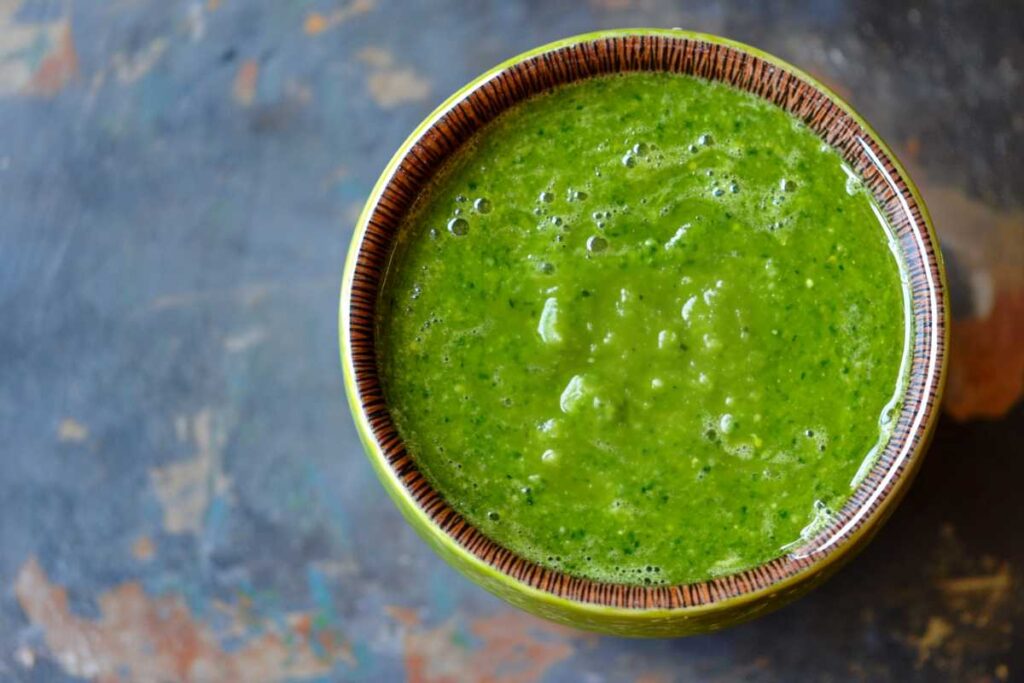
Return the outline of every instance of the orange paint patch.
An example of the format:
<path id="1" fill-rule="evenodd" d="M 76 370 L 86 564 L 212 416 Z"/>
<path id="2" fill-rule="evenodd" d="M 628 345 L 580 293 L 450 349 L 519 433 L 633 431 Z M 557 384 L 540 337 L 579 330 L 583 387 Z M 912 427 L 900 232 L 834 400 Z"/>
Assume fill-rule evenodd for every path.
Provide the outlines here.
<path id="1" fill-rule="evenodd" d="M 60 33 L 56 48 L 46 56 L 34 74 L 29 85 L 29 92 L 39 95 L 51 96 L 57 93 L 76 77 L 78 73 L 78 59 L 71 30 L 70 22 L 65 21 Z"/>
<path id="2" fill-rule="evenodd" d="M 658 673 L 646 673 L 636 677 L 635 683 L 671 683 L 671 679 L 666 675 Z"/>
<path id="3" fill-rule="evenodd" d="M 233 88 L 233 96 L 235 101 L 239 104 L 244 107 L 250 106 L 254 100 L 258 83 L 259 71 L 259 66 L 257 62 L 253 60 L 247 60 L 240 65 L 234 81 Z"/>
<path id="4" fill-rule="evenodd" d="M 502 612 L 494 616 L 473 621 L 469 628 L 471 634 L 483 643 L 478 649 L 469 649 L 458 636 L 455 621 L 449 621 L 436 628 L 420 628 L 403 608 L 389 608 L 389 613 L 403 624 L 403 642 L 407 680 L 411 683 L 455 683 L 461 681 L 486 681 L 490 683 L 530 683 L 540 679 L 552 666 L 570 657 L 575 649 L 570 639 L 582 637 L 581 633 L 517 612 Z"/>
<path id="5" fill-rule="evenodd" d="M 975 418 L 996 419 L 1006 414 L 1024 393 L 1024 289 L 1013 292 L 996 292 L 993 310 L 983 319 L 954 320 L 951 329 L 949 375 L 944 409 L 955 419 L 964 420 Z"/>
<path id="6" fill-rule="evenodd" d="M 303 23 L 303 30 L 308 35 L 317 35 L 337 26 L 352 18 L 371 11 L 374 7 L 374 0 L 354 0 L 347 5 L 326 16 L 316 12 L 308 13 Z"/>
<path id="7" fill-rule="evenodd" d="M 905 151 L 908 158 L 912 160 L 916 160 L 919 157 L 921 149 L 921 142 L 919 138 L 915 136 L 908 139 L 905 145 Z"/>
<path id="8" fill-rule="evenodd" d="M 304 31 L 310 35 L 315 35 L 325 31 L 328 27 L 328 23 L 326 19 L 323 15 L 314 12 L 307 15 L 304 24 Z"/>
<path id="9" fill-rule="evenodd" d="M 412 608 L 389 605 L 384 608 L 386 613 L 403 626 L 410 627 L 418 626 L 420 622 L 418 611 Z"/>
<path id="10" fill-rule="evenodd" d="M 968 314 L 953 321 L 951 327 L 948 383 L 945 391 L 944 408 L 955 420 L 995 419 L 1005 415 L 1024 394 L 1024 318 L 1024 215 L 1019 209 L 999 209 L 969 196 L 958 188 L 929 184 L 919 169 L 911 168 L 911 174 L 919 183 L 919 188 L 932 217 L 948 261 L 955 262 L 960 275 L 951 284 L 962 289 L 953 292 L 954 298 L 970 303 Z"/>
<path id="11" fill-rule="evenodd" d="M 152 540 L 146 536 L 140 536 L 134 543 L 132 547 L 132 554 L 135 559 L 145 562 L 153 558 L 156 548 Z"/>
<path id="12" fill-rule="evenodd" d="M 245 681 L 249 683 L 270 683 L 281 680 L 328 675 L 336 661 L 353 661 L 347 646 L 336 645 L 321 657 L 314 652 L 309 639 L 292 628 L 280 633 L 271 621 L 261 625 L 263 632 L 229 652 L 224 650 L 212 628 L 194 618 L 180 597 L 149 597 L 138 583 L 126 583 L 100 595 L 97 600 L 101 616 L 93 621 L 71 613 L 65 589 L 51 583 L 38 562 L 32 557 L 20 570 L 14 585 L 14 593 L 30 622 L 44 633 L 45 641 L 57 663 L 69 675 L 105 681 L 133 680 L 146 681 L 186 680 Z M 306 617 L 293 615 L 288 622 L 293 623 Z"/>

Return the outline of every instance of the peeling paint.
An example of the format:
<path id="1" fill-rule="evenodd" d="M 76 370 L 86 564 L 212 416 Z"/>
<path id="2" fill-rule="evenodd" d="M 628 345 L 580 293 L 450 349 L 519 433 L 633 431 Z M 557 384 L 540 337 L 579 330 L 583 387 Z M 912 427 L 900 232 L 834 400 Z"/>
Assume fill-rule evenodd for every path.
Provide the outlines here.
<path id="1" fill-rule="evenodd" d="M 232 90 L 234 101 L 244 107 L 248 107 L 253 103 L 255 96 L 258 83 L 259 71 L 259 66 L 257 62 L 253 60 L 247 60 L 241 64 L 235 77 Z"/>
<path id="2" fill-rule="evenodd" d="M 911 639 L 917 650 L 916 667 L 921 668 L 929 659 L 933 651 L 941 646 L 954 632 L 953 626 L 944 618 L 937 616 L 932 616 L 928 621 L 925 632 L 920 636 Z"/>
<path id="3" fill-rule="evenodd" d="M 349 4 L 327 15 L 316 12 L 312 12 L 306 15 L 303 25 L 304 32 L 308 35 L 317 35 L 332 28 L 336 27 L 353 18 L 372 11 L 375 5 L 375 0 L 353 0 Z"/>
<path id="4" fill-rule="evenodd" d="M 457 621 L 451 618 L 437 627 L 421 627 L 416 611 L 390 605 L 386 612 L 399 623 L 403 633 L 403 648 L 407 678 L 410 683 L 450 683 L 454 681 L 487 681 L 491 683 L 528 683 L 541 679 L 552 666 L 570 657 L 575 650 L 572 640 L 588 636 L 576 631 L 544 621 L 518 611 L 503 611 L 491 616 L 470 621 L 469 633 L 482 643 L 478 648 L 470 648 L 458 634 Z"/>
<path id="5" fill-rule="evenodd" d="M 226 350 L 233 353 L 237 353 L 248 349 L 259 344 L 266 339 L 266 331 L 262 328 L 254 327 L 229 336 L 224 339 L 223 345 Z"/>
<path id="6" fill-rule="evenodd" d="M 397 66 L 391 53 L 379 47 L 370 46 L 362 49 L 356 57 L 370 69 L 367 79 L 368 90 L 372 100 L 378 105 L 386 109 L 410 102 L 424 100 L 429 96 L 431 88 L 430 82 L 420 76 L 411 68 Z"/>
<path id="7" fill-rule="evenodd" d="M 1014 291 L 996 293 L 992 310 L 985 319 L 971 318 L 953 321 L 951 328 L 950 368 L 944 405 L 946 412 L 954 418 L 961 421 L 980 418 L 996 419 L 1006 414 L 1024 394 L 1024 334 L 1024 288 Z"/>
<path id="8" fill-rule="evenodd" d="M 87 440 L 89 436 L 89 431 L 87 426 L 78 421 L 73 418 L 68 417 L 61 420 L 58 426 L 57 435 L 58 441 L 65 443 L 81 443 Z"/>
<path id="9" fill-rule="evenodd" d="M 950 361 L 944 408 L 949 415 L 958 420 L 999 418 L 1007 413 L 1024 395 L 1024 345 L 1018 342 L 1024 335 L 1024 255 L 1024 211 L 1017 209 L 997 209 L 970 197 L 958 188 L 932 183 L 922 171 L 911 167 L 912 175 L 920 180 L 920 189 L 931 214 L 944 249 L 966 273 L 962 281 L 952 281 L 953 293 L 969 303 L 969 312 L 956 312 L 951 327 Z"/>
<path id="10" fill-rule="evenodd" d="M 74 43 L 70 22 L 66 20 L 61 23 L 59 36 L 56 41 L 51 52 L 45 57 L 37 70 L 33 75 L 28 89 L 30 93 L 45 96 L 52 96 L 61 90 L 78 75 L 78 58 Z"/>
<path id="11" fill-rule="evenodd" d="M 22 3 L 17 0 L 0 0 L 0 96 L 24 94 L 42 96 L 53 96 L 74 79 L 78 72 L 78 59 L 74 44 L 70 20 L 65 16 L 46 22 L 23 24 L 16 19 L 16 13 Z"/>
<path id="12" fill-rule="evenodd" d="M 382 48 L 374 46 L 367 46 L 359 51 L 356 56 L 359 61 L 373 68 L 383 69 L 391 67 L 394 63 L 394 58 L 392 54 L 386 50 Z"/>
<path id="13" fill-rule="evenodd" d="M 118 82 L 124 85 L 135 83 L 151 71 L 159 61 L 169 46 L 168 39 L 161 37 L 154 39 L 144 47 L 132 53 L 120 52 L 114 54 L 111 59 L 111 67 Z"/>
<path id="14" fill-rule="evenodd" d="M 230 481 L 221 468 L 222 452 L 226 439 L 225 421 L 208 409 L 199 412 L 189 423 L 188 430 L 194 441 L 197 451 L 193 458 L 150 470 L 150 480 L 156 495 L 163 507 L 163 526 L 168 533 L 200 533 L 207 509 L 214 497 L 226 495 L 230 489 Z"/>
<path id="15" fill-rule="evenodd" d="M 200 41 L 205 35 L 206 27 L 205 20 L 205 16 L 202 3 L 197 0 L 193 0 L 189 5 L 186 16 L 186 24 L 190 39 L 194 42 Z"/>
<path id="16" fill-rule="evenodd" d="M 155 545 L 152 540 L 147 536 L 139 536 L 132 545 L 132 554 L 135 559 L 144 562 L 148 562 L 154 557 L 156 549 Z"/>
<path id="17" fill-rule="evenodd" d="M 374 102 L 384 108 L 392 108 L 402 104 L 426 99 L 430 93 L 430 82 L 420 77 L 414 70 L 408 68 L 382 70 L 368 75 L 368 86 L 370 95 Z"/>
<path id="18" fill-rule="evenodd" d="M 52 583 L 34 557 L 22 565 L 14 585 L 14 592 L 29 621 L 43 632 L 47 647 L 59 666 L 69 675 L 111 681 L 127 680 L 148 681 L 242 681 L 260 683 L 328 675 L 337 662 L 355 663 L 349 647 L 338 634 L 323 630 L 313 633 L 309 615 L 302 613 L 288 615 L 281 623 L 260 622 L 254 635 L 226 650 L 211 627 L 195 618 L 180 597 L 149 597 L 138 583 L 124 583 L 98 596 L 99 618 L 92 620 L 71 613 L 65 589 Z"/>

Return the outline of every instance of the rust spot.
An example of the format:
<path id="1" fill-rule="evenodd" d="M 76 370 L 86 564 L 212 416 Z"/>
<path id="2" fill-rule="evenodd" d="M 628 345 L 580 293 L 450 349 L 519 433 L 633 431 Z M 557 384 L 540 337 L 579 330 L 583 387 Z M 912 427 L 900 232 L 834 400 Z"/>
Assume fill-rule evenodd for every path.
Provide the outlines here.
<path id="1" fill-rule="evenodd" d="M 233 96 L 235 101 L 243 107 L 248 107 L 253 103 L 255 96 L 258 83 L 259 71 L 259 64 L 254 60 L 247 60 L 240 65 L 236 75 L 233 86 Z"/>
<path id="2" fill-rule="evenodd" d="M 352 18 L 371 11 L 374 7 L 374 0 L 353 0 L 349 4 L 337 10 L 326 16 L 317 12 L 307 14 L 303 24 L 303 29 L 306 34 L 311 36 L 320 34 L 345 22 Z"/>
<path id="3" fill-rule="evenodd" d="M 461 643 L 455 621 L 451 620 L 435 628 L 420 627 L 418 617 L 409 614 L 407 608 L 388 607 L 388 612 L 404 626 L 403 644 L 407 677 L 410 683 L 448 683 L 465 680 L 484 681 L 491 683 L 527 683 L 541 679 L 551 667 L 571 656 L 575 648 L 570 640 L 589 636 L 568 628 L 549 623 L 519 612 L 503 611 L 493 616 L 472 621 L 469 626 L 469 632 L 483 644 L 473 651 Z"/>
<path id="4" fill-rule="evenodd" d="M 147 536 L 141 536 L 133 543 L 132 550 L 132 554 L 135 559 L 144 562 L 151 560 L 155 554 L 155 545 L 151 539 Z"/>
<path id="5" fill-rule="evenodd" d="M 1024 344 L 1019 343 L 1024 337 L 1024 289 L 1013 292 L 997 292 L 992 310 L 986 318 L 976 319 L 954 320 L 951 327 L 950 364 L 948 384 L 945 400 L 945 409 L 954 419 L 963 420 L 982 418 L 996 419 L 1006 414 L 1024 393 Z"/>
<path id="6" fill-rule="evenodd" d="M 414 627 L 419 625 L 420 621 L 417 610 L 412 608 L 393 605 L 385 606 L 385 612 L 401 625 L 408 627 Z"/>
<path id="7" fill-rule="evenodd" d="M 46 56 L 34 74 L 29 85 L 29 92 L 39 95 L 51 96 L 57 93 L 78 75 L 78 59 L 71 30 L 70 22 L 65 21 L 60 33 L 56 48 Z"/>
<path id="8" fill-rule="evenodd" d="M 15 581 L 14 592 L 29 621 L 43 632 L 47 646 L 58 664 L 69 675 L 105 681 L 129 680 L 150 681 L 185 680 L 216 680 L 260 683 L 327 675 L 336 661 L 354 662 L 349 646 L 335 644 L 340 640 L 331 635 L 330 646 L 319 657 L 303 632 L 302 622 L 309 617 L 303 614 L 290 616 L 287 628 L 279 628 L 269 621 L 260 624 L 261 633 L 248 639 L 239 647 L 226 651 L 209 625 L 195 619 L 182 600 L 175 596 L 150 597 L 137 582 L 125 583 L 101 594 L 97 599 L 100 615 L 95 621 L 71 613 L 65 589 L 51 582 L 36 559 L 31 557 L 21 568 Z"/>
<path id="9" fill-rule="evenodd" d="M 328 27 L 328 23 L 325 17 L 321 14 L 314 12 L 308 14 L 304 23 L 304 31 L 309 35 L 315 35 L 325 31 Z"/>

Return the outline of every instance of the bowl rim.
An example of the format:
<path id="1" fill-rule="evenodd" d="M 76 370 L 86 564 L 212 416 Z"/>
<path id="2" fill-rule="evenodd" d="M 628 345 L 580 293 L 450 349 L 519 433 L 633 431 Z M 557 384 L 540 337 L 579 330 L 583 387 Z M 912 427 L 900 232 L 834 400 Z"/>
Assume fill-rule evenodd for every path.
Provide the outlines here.
<path id="1" fill-rule="evenodd" d="M 590 32 L 571 36 L 533 48 L 504 61 L 470 81 L 435 108 L 401 144 L 377 180 L 356 223 L 344 267 L 339 306 L 339 338 L 345 390 L 357 430 L 374 469 L 407 520 L 432 543 L 436 550 L 477 576 L 491 592 L 522 594 L 533 604 L 588 618 L 610 617 L 626 623 L 661 618 L 697 616 L 751 604 L 833 571 L 879 529 L 907 490 L 923 460 L 938 419 L 947 374 L 949 339 L 949 301 L 942 253 L 928 210 L 915 184 L 890 147 L 852 106 L 825 84 L 792 64 L 750 45 L 711 34 L 680 29 L 626 28 Z M 859 513 L 818 552 L 822 553 L 797 571 L 750 590 L 740 589 L 733 595 L 714 596 L 697 604 L 674 606 L 618 605 L 579 599 L 530 585 L 487 561 L 458 542 L 414 498 L 386 456 L 376 437 L 363 403 L 357 380 L 351 338 L 353 285 L 360 253 L 371 219 L 400 166 L 420 140 L 457 105 L 493 79 L 517 65 L 562 49 L 603 40 L 646 37 L 673 39 L 729 48 L 759 59 L 809 85 L 854 122 L 884 155 L 904 187 L 899 189 L 891 177 L 887 177 L 893 193 L 913 219 L 907 197 L 920 216 L 914 227 L 931 288 L 931 351 L 927 356 L 930 370 L 923 390 L 911 392 L 910 381 L 902 397 L 919 396 L 923 417 L 899 442 L 912 444 L 886 471 L 892 479 L 876 488 L 872 499 L 857 506 Z M 681 585 L 706 588 L 713 579 Z M 740 572 L 759 569 L 775 560 L 770 560 Z M 901 255 L 901 269 L 908 257 Z M 866 151 L 872 152 L 862 139 Z"/>

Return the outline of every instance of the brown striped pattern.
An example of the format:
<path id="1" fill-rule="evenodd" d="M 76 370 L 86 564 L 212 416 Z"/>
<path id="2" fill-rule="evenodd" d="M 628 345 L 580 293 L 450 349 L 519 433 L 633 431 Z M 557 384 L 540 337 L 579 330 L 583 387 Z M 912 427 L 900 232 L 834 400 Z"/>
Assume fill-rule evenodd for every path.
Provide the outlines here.
<path id="1" fill-rule="evenodd" d="M 352 279 L 348 339 L 361 408 L 388 463 L 414 502 L 445 532 L 469 552 L 518 581 L 568 599 L 623 608 L 675 608 L 707 604 L 768 587 L 801 572 L 843 546 L 851 534 L 880 515 L 880 507 L 897 492 L 922 456 L 922 442 L 934 417 L 945 348 L 946 316 L 938 258 L 919 206 L 886 151 L 857 122 L 844 107 L 793 72 L 733 47 L 684 37 L 634 35 L 598 39 L 551 51 L 515 64 L 480 85 L 450 107 L 414 143 L 387 182 L 365 226 Z M 911 285 L 914 326 L 913 355 L 910 380 L 894 434 L 878 461 L 830 526 L 801 549 L 750 570 L 704 582 L 666 587 L 611 584 L 577 578 L 530 563 L 491 541 L 453 510 L 421 475 L 391 421 L 378 379 L 374 340 L 376 298 L 394 238 L 407 210 L 439 164 L 485 123 L 515 102 L 558 85 L 600 74 L 639 70 L 673 71 L 726 82 L 776 104 L 804 121 L 858 172 L 897 233 Z"/>

